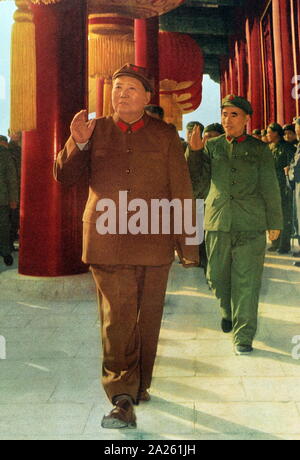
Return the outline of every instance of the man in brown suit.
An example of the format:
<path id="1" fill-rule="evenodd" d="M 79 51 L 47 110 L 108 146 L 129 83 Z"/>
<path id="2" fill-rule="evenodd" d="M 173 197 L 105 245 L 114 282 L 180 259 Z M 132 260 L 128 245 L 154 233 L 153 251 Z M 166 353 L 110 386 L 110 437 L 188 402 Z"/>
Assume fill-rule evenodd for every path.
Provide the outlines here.
<path id="1" fill-rule="evenodd" d="M 149 217 L 149 229 L 160 214 L 147 216 L 141 212 L 139 220 L 134 213 L 139 208 L 141 200 L 149 211 L 154 200 L 176 200 L 183 205 L 185 199 L 192 200 L 192 187 L 180 140 L 175 130 L 162 121 L 150 117 L 144 113 L 144 107 L 149 103 L 153 89 L 152 81 L 145 69 L 128 64 L 113 75 L 113 105 L 115 114 L 111 117 L 88 121 L 86 111 L 82 111 L 75 116 L 71 125 L 71 136 L 57 158 L 55 165 L 55 176 L 60 182 L 73 185 L 88 168 L 90 180 L 90 192 L 84 215 L 83 261 L 91 266 L 98 293 L 102 325 L 103 357 L 103 385 L 110 400 L 115 407 L 102 421 L 102 428 L 136 428 L 136 418 L 133 405 L 141 401 L 149 401 L 149 394 L 160 329 L 169 270 L 174 259 L 175 247 L 184 267 L 198 265 L 197 246 L 186 243 L 187 232 L 163 232 L 161 226 L 159 232 L 146 232 L 145 227 L 145 217 Z M 129 233 L 124 228 L 124 215 L 140 224 L 140 230 Z M 111 204 L 116 213 L 107 214 L 107 218 L 101 221 L 102 212 L 109 209 Z M 132 200 L 130 206 L 123 202 L 124 198 Z M 108 224 L 106 230 L 102 227 L 104 221 Z"/>

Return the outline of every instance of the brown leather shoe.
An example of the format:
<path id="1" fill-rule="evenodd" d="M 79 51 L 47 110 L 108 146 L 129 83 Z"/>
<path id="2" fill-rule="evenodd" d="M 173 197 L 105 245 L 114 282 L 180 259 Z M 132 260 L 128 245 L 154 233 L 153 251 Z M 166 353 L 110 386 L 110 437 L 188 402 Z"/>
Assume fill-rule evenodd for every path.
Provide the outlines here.
<path id="1" fill-rule="evenodd" d="M 151 399 L 151 397 L 148 391 L 146 390 L 141 390 L 139 393 L 138 398 L 139 402 L 149 402 Z"/>
<path id="2" fill-rule="evenodd" d="M 128 428 L 133 429 L 137 427 L 136 420 L 136 416 L 134 410 L 133 404 L 128 398 L 124 397 L 117 400 L 116 404 L 114 408 L 108 416 L 104 416 L 102 423 L 102 428 L 111 429 L 115 429 Z"/>

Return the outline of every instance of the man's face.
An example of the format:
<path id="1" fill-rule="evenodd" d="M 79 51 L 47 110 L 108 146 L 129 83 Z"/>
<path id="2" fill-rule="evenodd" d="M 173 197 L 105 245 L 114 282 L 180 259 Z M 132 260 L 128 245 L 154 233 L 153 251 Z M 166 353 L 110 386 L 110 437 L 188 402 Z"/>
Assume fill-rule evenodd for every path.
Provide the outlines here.
<path id="1" fill-rule="evenodd" d="M 297 138 L 296 134 L 294 134 L 296 133 L 290 130 L 285 130 L 284 138 L 286 142 L 293 143 Z"/>
<path id="2" fill-rule="evenodd" d="M 143 112 L 145 106 L 149 104 L 151 96 L 151 93 L 146 91 L 142 83 L 138 79 L 126 76 L 120 76 L 113 83 L 112 98 L 113 108 L 118 115 L 126 121 L 135 121 Z"/>
<path id="3" fill-rule="evenodd" d="M 269 143 L 277 143 L 280 139 L 280 138 L 279 134 L 275 131 L 274 131 L 270 128 L 268 128 L 267 131 L 267 138 Z"/>
<path id="4" fill-rule="evenodd" d="M 217 137 L 219 137 L 221 134 L 217 131 L 207 131 L 209 132 L 205 132 L 203 139 L 205 144 L 209 139 L 211 139 Z"/>
<path id="5" fill-rule="evenodd" d="M 241 136 L 244 132 L 247 124 L 250 118 L 250 116 L 246 114 L 243 110 L 237 107 L 224 107 L 222 110 L 222 124 L 224 129 L 227 136 L 236 137 Z"/>

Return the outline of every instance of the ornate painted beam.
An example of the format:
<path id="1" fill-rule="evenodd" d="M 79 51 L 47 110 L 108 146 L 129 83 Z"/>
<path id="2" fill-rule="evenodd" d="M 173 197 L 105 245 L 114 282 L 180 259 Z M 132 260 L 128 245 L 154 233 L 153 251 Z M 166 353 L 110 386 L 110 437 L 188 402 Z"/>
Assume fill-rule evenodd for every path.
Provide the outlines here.
<path id="1" fill-rule="evenodd" d="M 220 36 L 227 35 L 234 32 L 222 14 L 216 9 L 204 8 L 200 9 L 181 7 L 168 14 L 164 15 L 160 18 L 160 26 L 162 30 L 166 30 L 172 32 L 178 32 L 190 34 Z"/>

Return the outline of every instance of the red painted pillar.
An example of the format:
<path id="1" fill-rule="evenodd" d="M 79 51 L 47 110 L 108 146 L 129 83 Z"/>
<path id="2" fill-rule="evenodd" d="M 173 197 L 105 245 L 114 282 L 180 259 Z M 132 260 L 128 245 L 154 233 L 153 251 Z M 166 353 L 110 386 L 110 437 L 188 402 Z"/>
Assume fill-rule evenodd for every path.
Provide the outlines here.
<path id="1" fill-rule="evenodd" d="M 293 85 L 292 80 L 294 76 L 292 40 L 290 13 L 290 4 L 288 0 L 273 0 L 272 4 L 273 20 L 274 50 L 276 50 L 275 55 L 276 87 L 277 113 L 277 122 L 282 124 L 291 122 L 296 112 L 296 103 L 292 96 Z"/>
<path id="2" fill-rule="evenodd" d="M 159 18 L 156 17 L 148 19 L 135 19 L 135 64 L 139 66 L 147 68 L 152 76 L 155 78 L 156 91 L 151 103 L 159 105 Z"/>
<path id="3" fill-rule="evenodd" d="M 242 97 L 247 97 L 247 78 L 246 55 L 246 51 L 245 49 L 246 45 L 244 41 L 240 39 L 236 41 L 236 59 L 237 63 L 238 85 L 238 95 Z"/>
<path id="4" fill-rule="evenodd" d="M 220 87 L 221 95 L 221 99 L 222 99 L 230 92 L 228 89 L 228 60 L 227 56 L 222 56 L 220 59 L 220 67 L 221 83 Z"/>
<path id="5" fill-rule="evenodd" d="M 259 21 L 256 17 L 251 24 L 249 19 L 247 19 L 246 24 L 246 38 L 248 58 L 248 87 L 247 98 L 250 100 L 254 110 L 249 129 L 264 129 L 264 102 L 262 77 L 262 55 L 261 50 L 260 27 Z"/>
<path id="6" fill-rule="evenodd" d="M 70 189 L 57 184 L 53 177 L 53 162 L 56 154 L 62 147 L 69 136 L 71 120 L 76 112 L 87 106 L 86 61 L 86 44 L 87 40 L 86 17 L 86 2 L 82 0 L 68 0 L 54 5 L 37 5 L 32 7 L 36 26 L 37 80 L 37 130 L 25 133 L 23 138 L 22 171 L 21 231 L 20 240 L 20 259 L 19 270 L 21 274 L 35 276 L 59 276 L 75 274 L 87 271 L 81 261 L 82 243 L 82 215 L 87 195 L 87 178 L 83 179 L 82 183 Z"/>

